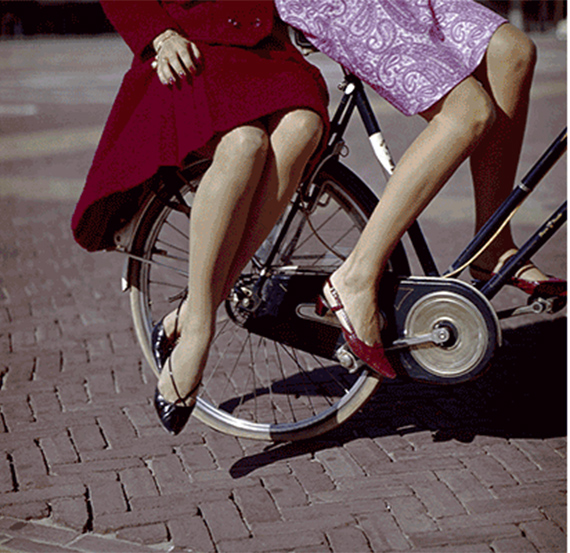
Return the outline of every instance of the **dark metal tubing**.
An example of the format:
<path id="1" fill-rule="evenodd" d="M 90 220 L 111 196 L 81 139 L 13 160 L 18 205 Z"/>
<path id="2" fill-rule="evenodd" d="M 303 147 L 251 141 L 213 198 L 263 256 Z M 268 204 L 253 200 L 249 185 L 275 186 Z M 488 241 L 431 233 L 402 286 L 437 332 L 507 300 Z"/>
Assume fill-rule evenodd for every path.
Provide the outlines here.
<path id="1" fill-rule="evenodd" d="M 418 221 L 416 219 L 410 226 L 408 230 L 408 234 L 413 247 L 425 275 L 432 276 L 439 276 L 439 272 Z M 356 84 L 355 98 L 358 110 L 369 137 L 381 131 L 380 127 L 372 109 L 362 84 L 359 80 Z"/>
<path id="2" fill-rule="evenodd" d="M 489 299 L 493 298 L 507 280 L 511 278 L 521 266 L 549 240 L 567 220 L 567 202 L 564 202 L 534 234 L 525 243 L 519 250 L 517 254 L 512 257 L 507 261 L 502 269 L 481 288 L 481 292 Z"/>
<path id="3" fill-rule="evenodd" d="M 540 181 L 559 159 L 566 150 L 567 136 L 567 130 L 565 129 L 536 163 L 519 184 L 475 236 L 446 272 L 450 273 L 458 269 L 471 259 L 500 227 L 508 216 L 523 202 L 534 189 Z"/>

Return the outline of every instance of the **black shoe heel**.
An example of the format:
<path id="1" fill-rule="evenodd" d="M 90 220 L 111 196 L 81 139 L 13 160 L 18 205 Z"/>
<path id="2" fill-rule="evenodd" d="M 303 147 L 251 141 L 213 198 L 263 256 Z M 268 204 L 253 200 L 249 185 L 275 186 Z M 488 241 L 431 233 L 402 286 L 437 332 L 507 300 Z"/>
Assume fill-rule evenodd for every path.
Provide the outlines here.
<path id="1" fill-rule="evenodd" d="M 165 363 L 175 346 L 178 333 L 178 324 L 180 312 L 183 304 L 187 297 L 187 288 L 180 294 L 180 301 L 176 310 L 175 323 L 173 338 L 168 336 L 164 327 L 165 316 L 153 327 L 151 334 L 151 347 L 156 366 L 159 373 L 161 373 Z"/>
<path id="2" fill-rule="evenodd" d="M 162 372 L 165 363 L 173 348 L 173 342 L 167 335 L 164 326 L 164 317 L 153 328 L 151 335 L 151 347 L 157 369 L 159 373 Z"/>

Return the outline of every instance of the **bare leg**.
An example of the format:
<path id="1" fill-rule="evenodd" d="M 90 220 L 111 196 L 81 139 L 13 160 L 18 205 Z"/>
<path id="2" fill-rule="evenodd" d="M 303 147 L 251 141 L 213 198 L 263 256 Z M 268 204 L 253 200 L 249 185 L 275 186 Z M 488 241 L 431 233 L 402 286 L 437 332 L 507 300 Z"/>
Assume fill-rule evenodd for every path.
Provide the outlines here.
<path id="1" fill-rule="evenodd" d="M 318 145 L 322 131 L 322 122 L 316 113 L 306 110 L 296 110 L 283 115 L 275 115 L 269 122 L 270 148 L 262 147 L 260 153 L 255 146 L 251 154 L 263 153 L 263 163 L 252 162 L 250 169 L 246 169 L 250 152 L 236 147 L 234 138 L 229 134 L 218 146 L 212 167 L 200 185 L 192 210 L 190 257 L 189 294 L 181 312 L 180 320 L 181 324 L 180 340 L 172 355 L 176 384 L 181 393 L 188 391 L 198 382 L 206 362 L 214 325 L 217 307 L 226 296 L 236 278 L 268 234 L 290 199 L 297 186 L 306 163 Z M 162 374 L 159 387 L 168 401 L 176 400 L 169 377 Z M 173 326 L 173 316 L 164 322 L 168 332 Z M 228 174 L 234 178 L 228 183 Z"/>
<path id="2" fill-rule="evenodd" d="M 307 163 L 316 149 L 322 136 L 323 126 L 321 119 L 315 112 L 301 109 L 273 116 L 269 123 L 270 149 L 266 166 L 265 177 L 257 191 L 250 212 L 244 235 L 228 276 L 221 301 L 226 297 L 238 276 L 270 232 L 288 204 L 299 183 Z"/>
<path id="3" fill-rule="evenodd" d="M 536 60 L 536 49 L 530 39 L 521 31 L 508 23 L 498 29 L 491 40 L 483 63 L 473 75 L 479 80 L 496 105 L 497 118 L 490 131 L 479 144 L 471 156 L 470 163 L 475 193 L 476 213 L 476 230 L 479 230 L 511 192 L 515 181 L 527 119 L 531 84 Z M 502 254 L 515 247 L 510 227 L 508 225 L 476 262 L 476 265 L 491 271 Z M 539 271 L 533 277 L 544 278 L 543 274 Z"/>
<path id="4" fill-rule="evenodd" d="M 429 121 L 428 125 L 410 146 L 398 164 L 380 200 L 353 251 L 343 265 L 332 275 L 332 280 L 344 303 L 348 315 L 360 339 L 371 345 L 380 341 L 380 331 L 377 310 L 377 289 L 386 263 L 395 246 L 410 225 L 462 162 L 473 150 L 493 121 L 493 106 L 488 96 L 476 80 L 471 77 L 461 83 L 432 108 L 422 115 Z"/>
<path id="5" fill-rule="evenodd" d="M 173 377 L 182 396 L 193 388 L 201 377 L 212 335 L 217 302 L 227 278 L 227 274 L 245 228 L 253 195 L 263 173 L 267 155 L 268 139 L 265 129 L 260 125 L 248 125 L 232 130 L 223 137 L 216 148 L 212 164 L 201 182 L 193 204 L 190 226 L 189 287 L 188 297 L 179 316 L 180 339 L 172 354 Z M 167 371 L 163 371 L 159 381 L 159 389 L 166 401 L 173 402 L 178 398 Z"/>

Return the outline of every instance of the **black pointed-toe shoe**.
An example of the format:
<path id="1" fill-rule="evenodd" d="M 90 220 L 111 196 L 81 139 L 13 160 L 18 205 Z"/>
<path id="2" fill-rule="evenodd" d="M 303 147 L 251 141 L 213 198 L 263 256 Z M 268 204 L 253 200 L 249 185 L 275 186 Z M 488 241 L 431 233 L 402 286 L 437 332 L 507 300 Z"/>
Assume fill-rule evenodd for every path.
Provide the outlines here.
<path id="1" fill-rule="evenodd" d="M 177 400 L 173 403 L 168 402 L 160 393 L 157 388 L 155 391 L 154 404 L 160 420 L 164 428 L 171 434 L 176 435 L 180 433 L 188 421 L 194 409 L 195 403 L 195 398 L 192 398 L 192 402 L 189 406 L 183 402 L 190 399 L 190 395 L 196 391 L 198 386 L 183 400 Z"/>
<path id="2" fill-rule="evenodd" d="M 172 403 L 166 400 L 156 387 L 154 401 L 154 405 L 160 420 L 164 428 L 170 433 L 176 435 L 181 432 L 188 421 L 195 407 L 197 393 L 201 383 L 201 380 L 194 386 L 186 396 L 181 396 L 176 385 L 172 371 L 171 357 L 168 357 L 167 363 L 168 367 L 168 372 L 178 399 Z"/>

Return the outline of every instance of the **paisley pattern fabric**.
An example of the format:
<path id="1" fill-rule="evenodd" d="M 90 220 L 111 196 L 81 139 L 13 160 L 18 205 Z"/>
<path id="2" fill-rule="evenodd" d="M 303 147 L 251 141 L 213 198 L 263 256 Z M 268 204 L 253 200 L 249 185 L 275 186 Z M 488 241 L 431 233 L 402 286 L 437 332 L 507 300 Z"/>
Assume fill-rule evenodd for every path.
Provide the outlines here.
<path id="1" fill-rule="evenodd" d="M 314 46 L 366 82 L 383 97 L 406 115 L 412 115 L 426 110 L 475 70 L 482 60 L 492 34 L 506 20 L 473 0 L 274 0 L 281 18 L 290 25 L 301 30 Z"/>

